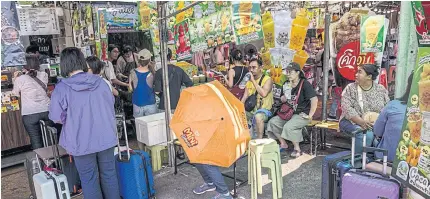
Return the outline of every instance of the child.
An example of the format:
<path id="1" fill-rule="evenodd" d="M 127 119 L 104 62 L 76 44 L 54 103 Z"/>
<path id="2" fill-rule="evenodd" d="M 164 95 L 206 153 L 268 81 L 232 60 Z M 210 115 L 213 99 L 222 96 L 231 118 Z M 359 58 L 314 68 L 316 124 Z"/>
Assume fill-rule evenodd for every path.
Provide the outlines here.
<path id="1" fill-rule="evenodd" d="M 118 91 L 114 88 L 113 88 L 111 84 L 106 78 L 101 76 L 101 73 L 105 66 L 105 63 L 101 61 L 95 56 L 89 56 L 91 57 L 87 57 L 86 61 L 89 67 L 88 72 L 88 73 L 92 74 L 99 75 L 103 78 L 103 79 L 108 85 L 112 92 L 114 96 L 118 96 Z"/>

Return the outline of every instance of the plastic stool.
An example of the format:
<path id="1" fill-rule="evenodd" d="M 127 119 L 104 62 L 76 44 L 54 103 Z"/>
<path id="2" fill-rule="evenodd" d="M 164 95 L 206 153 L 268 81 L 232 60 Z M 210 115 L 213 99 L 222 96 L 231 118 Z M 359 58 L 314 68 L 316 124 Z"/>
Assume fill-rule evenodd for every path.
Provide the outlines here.
<path id="1" fill-rule="evenodd" d="M 145 147 L 145 151 L 151 154 L 152 167 L 153 171 L 154 172 L 160 170 L 162 165 L 162 160 L 166 158 L 166 152 L 163 152 L 163 150 L 167 150 L 167 146 L 157 145 L 153 145 L 155 146 L 147 146 Z M 165 157 L 162 157 L 163 156 Z"/>
<path id="2" fill-rule="evenodd" d="M 269 168 L 270 170 L 270 175 L 272 182 L 272 187 L 273 197 L 274 199 L 278 198 L 282 198 L 282 193 L 283 185 L 281 171 L 280 165 L 276 159 L 277 154 L 273 153 L 272 153 L 269 158 L 269 154 L 263 154 L 261 161 L 261 167 Z M 253 173 L 249 179 L 250 182 L 251 180 L 251 195 L 253 199 L 258 197 L 257 196 L 257 192 L 262 195 L 262 190 L 261 192 L 257 191 L 258 187 L 261 187 L 261 181 L 260 184 L 257 182 L 258 177 L 255 174 L 256 168 L 256 164 L 252 164 L 250 165 L 251 169 L 252 170 L 248 171 Z M 255 154 L 251 151 L 251 155 L 255 157 Z"/>
<path id="3" fill-rule="evenodd" d="M 272 181 L 274 187 L 277 187 L 275 191 L 279 193 L 275 195 L 282 195 L 281 190 L 282 192 L 282 180 L 280 167 L 281 163 L 280 156 L 280 149 L 278 145 L 275 140 L 271 139 L 257 139 L 255 140 L 251 140 L 249 144 L 248 170 L 248 174 L 249 182 L 253 188 L 258 190 L 258 193 L 262 194 L 262 188 L 261 167 L 265 167 L 270 164 L 261 165 L 262 161 L 273 161 L 274 165 L 272 169 L 275 175 L 272 175 L 273 180 Z M 252 193 L 253 198 L 256 197 L 257 191 Z"/>

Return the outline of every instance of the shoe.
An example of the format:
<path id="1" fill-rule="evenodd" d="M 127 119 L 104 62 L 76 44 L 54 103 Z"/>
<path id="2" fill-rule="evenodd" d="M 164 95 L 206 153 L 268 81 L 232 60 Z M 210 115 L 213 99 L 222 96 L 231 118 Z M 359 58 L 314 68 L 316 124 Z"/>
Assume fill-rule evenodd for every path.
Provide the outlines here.
<path id="1" fill-rule="evenodd" d="M 295 150 L 291 153 L 291 155 L 289 156 L 296 158 L 301 156 L 301 151 Z"/>
<path id="2" fill-rule="evenodd" d="M 210 185 L 206 183 L 203 183 L 205 184 L 198 186 L 200 187 L 196 187 L 193 191 L 193 193 L 198 194 L 196 195 L 200 195 L 207 192 L 211 191 L 215 191 L 216 189 L 215 185 L 214 184 Z"/>
<path id="3" fill-rule="evenodd" d="M 213 199 L 233 199 L 233 197 L 229 194 L 231 193 L 224 194 L 218 193 L 217 195 L 212 198 Z"/>
<path id="4" fill-rule="evenodd" d="M 330 116 L 330 114 L 327 118 L 328 121 L 338 121 L 336 117 L 334 116 Z"/>

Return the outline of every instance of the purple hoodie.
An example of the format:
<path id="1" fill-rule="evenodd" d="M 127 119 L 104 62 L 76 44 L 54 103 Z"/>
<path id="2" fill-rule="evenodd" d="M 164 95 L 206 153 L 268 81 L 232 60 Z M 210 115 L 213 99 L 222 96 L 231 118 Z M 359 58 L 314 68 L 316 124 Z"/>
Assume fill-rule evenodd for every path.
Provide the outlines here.
<path id="1" fill-rule="evenodd" d="M 111 148 L 117 144 L 115 111 L 114 110 L 114 98 L 108 85 L 104 82 L 100 76 L 82 72 L 64 79 L 57 84 L 51 98 L 51 103 L 49 109 L 49 118 L 56 123 L 62 122 L 63 126 L 59 144 L 71 155 L 78 156 L 99 152 Z"/>

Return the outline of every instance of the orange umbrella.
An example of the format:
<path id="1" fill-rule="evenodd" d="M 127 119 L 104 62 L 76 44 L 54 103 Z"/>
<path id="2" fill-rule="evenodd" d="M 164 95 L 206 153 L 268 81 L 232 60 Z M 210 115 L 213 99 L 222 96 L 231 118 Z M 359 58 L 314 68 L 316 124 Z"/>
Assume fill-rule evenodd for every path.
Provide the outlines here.
<path id="1" fill-rule="evenodd" d="M 222 84 L 216 81 L 198 86 L 188 88 L 182 91 L 178 105 L 170 124 L 171 129 L 175 133 L 189 158 L 191 163 L 199 163 L 227 167 L 231 166 L 236 160 L 244 154 L 250 137 L 244 106 L 238 99 L 225 88 Z"/>

